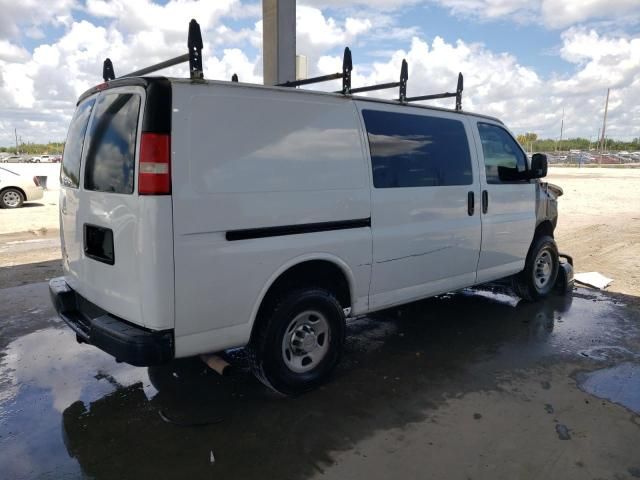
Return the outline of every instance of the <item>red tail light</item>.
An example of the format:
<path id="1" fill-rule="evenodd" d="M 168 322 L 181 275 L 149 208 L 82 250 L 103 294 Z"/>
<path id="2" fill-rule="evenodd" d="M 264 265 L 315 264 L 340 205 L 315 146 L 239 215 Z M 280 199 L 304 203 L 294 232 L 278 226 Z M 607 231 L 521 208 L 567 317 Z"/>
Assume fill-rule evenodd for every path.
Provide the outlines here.
<path id="1" fill-rule="evenodd" d="M 36 186 L 40 186 L 40 182 L 37 176 L 34 176 L 33 179 L 33 181 Z"/>
<path id="2" fill-rule="evenodd" d="M 138 184 L 138 193 L 141 195 L 165 195 L 171 193 L 170 150 L 170 135 L 166 134 L 148 133 L 142 133 L 141 139 Z"/>

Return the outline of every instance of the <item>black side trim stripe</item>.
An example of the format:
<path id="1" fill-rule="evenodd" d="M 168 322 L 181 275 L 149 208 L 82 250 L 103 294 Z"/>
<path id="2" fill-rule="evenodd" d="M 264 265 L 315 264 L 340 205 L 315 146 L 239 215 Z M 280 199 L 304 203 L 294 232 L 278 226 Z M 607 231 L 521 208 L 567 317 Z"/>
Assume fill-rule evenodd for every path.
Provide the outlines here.
<path id="1" fill-rule="evenodd" d="M 226 240 L 232 241 L 261 238 L 319 232 L 370 227 L 372 222 L 370 218 L 359 219 L 339 221 L 280 226 L 249 229 L 235 230 L 226 232 Z"/>

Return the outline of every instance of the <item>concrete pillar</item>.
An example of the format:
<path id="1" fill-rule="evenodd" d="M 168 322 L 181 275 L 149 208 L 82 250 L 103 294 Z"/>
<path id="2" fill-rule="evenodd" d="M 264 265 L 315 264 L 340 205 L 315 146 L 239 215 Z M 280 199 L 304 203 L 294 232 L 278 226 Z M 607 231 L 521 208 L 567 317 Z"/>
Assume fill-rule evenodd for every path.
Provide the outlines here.
<path id="1" fill-rule="evenodd" d="M 295 0 L 262 0 L 263 14 L 263 73 L 265 86 L 295 80 L 296 72 L 296 9 Z"/>

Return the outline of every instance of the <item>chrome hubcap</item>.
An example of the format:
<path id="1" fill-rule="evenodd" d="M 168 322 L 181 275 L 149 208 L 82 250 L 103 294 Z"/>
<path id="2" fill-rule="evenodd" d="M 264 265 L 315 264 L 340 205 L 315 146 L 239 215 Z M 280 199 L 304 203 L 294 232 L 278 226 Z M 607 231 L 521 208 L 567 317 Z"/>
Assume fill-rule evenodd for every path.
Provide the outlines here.
<path id="1" fill-rule="evenodd" d="M 13 191 L 9 191 L 4 193 L 3 197 L 3 202 L 6 206 L 11 207 L 16 207 L 19 205 L 20 201 L 20 195 L 17 193 Z"/>
<path id="2" fill-rule="evenodd" d="M 298 373 L 304 373 L 316 367 L 327 354 L 330 342 L 330 329 L 329 324 L 325 316 L 319 312 L 310 310 L 300 313 L 288 324 L 282 343 L 282 354 L 284 362 L 291 371 Z"/>
<path id="3" fill-rule="evenodd" d="M 553 259 L 550 251 L 545 249 L 540 251 L 535 259 L 534 274 L 534 284 L 540 289 L 545 287 L 550 281 L 553 270 Z"/>

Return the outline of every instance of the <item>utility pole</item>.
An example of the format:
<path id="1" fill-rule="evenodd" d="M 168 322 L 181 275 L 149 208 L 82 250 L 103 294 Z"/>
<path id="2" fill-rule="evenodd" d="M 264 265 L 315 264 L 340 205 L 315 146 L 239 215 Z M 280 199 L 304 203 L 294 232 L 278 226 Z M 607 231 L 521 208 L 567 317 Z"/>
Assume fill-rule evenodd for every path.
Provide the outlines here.
<path id="1" fill-rule="evenodd" d="M 606 126 L 606 121 L 607 119 L 608 107 L 610 90 L 608 87 L 607 92 L 603 121 L 603 125 L 602 127 L 600 144 L 601 146 L 601 153 L 604 153 L 605 144 Z"/>
<path id="2" fill-rule="evenodd" d="M 561 148 L 561 143 L 563 139 L 563 131 L 564 119 L 564 115 L 565 111 L 563 107 L 562 116 L 561 124 L 560 137 L 560 141 L 559 139 L 560 146 Z"/>
<path id="3" fill-rule="evenodd" d="M 296 0 L 262 0 L 263 18 L 263 76 L 265 85 L 272 85 L 296 80 Z"/>
<path id="4" fill-rule="evenodd" d="M 18 149 L 18 141 L 17 128 L 14 128 L 15 139 L 16 145 L 16 155 L 18 155 L 19 154 Z"/>

